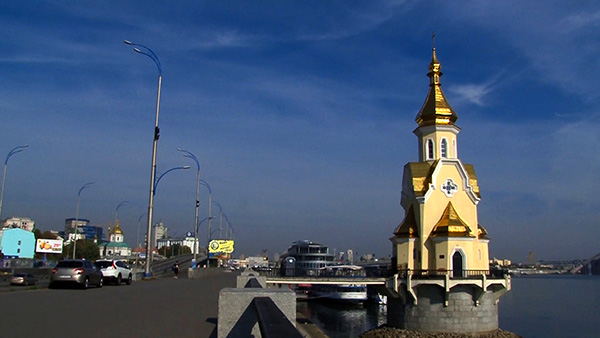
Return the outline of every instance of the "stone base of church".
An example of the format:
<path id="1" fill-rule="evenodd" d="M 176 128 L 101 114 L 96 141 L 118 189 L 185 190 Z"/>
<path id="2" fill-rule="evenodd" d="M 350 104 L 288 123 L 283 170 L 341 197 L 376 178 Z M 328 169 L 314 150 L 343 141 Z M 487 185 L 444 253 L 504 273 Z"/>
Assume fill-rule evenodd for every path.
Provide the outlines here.
<path id="1" fill-rule="evenodd" d="M 476 286 L 467 284 L 463 285 L 456 285 L 447 291 L 439 285 L 429 284 L 421 284 L 411 292 L 416 295 L 416 300 L 407 293 L 402 293 L 408 297 L 388 297 L 387 310 L 387 325 L 409 330 L 428 332 L 441 332 L 464 333 L 468 334 L 490 332 L 498 329 L 498 309 L 497 300 L 499 296 L 496 291 L 483 291 Z"/>

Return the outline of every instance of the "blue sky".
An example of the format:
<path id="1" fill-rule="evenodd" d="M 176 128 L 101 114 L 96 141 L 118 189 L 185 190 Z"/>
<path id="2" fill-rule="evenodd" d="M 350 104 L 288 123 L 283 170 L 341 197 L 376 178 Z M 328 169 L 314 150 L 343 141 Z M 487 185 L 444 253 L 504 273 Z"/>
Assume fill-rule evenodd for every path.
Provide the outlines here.
<path id="1" fill-rule="evenodd" d="M 89 181 L 96 183 L 82 192 L 79 216 L 105 228 L 114 222 L 117 204 L 130 201 L 119 209 L 119 219 L 131 246 L 137 242 L 138 217 L 147 211 L 158 70 L 151 60 L 122 43 L 127 40 L 149 46 L 161 59 L 163 76 L 157 168 L 160 173 L 180 165 L 196 165 L 176 151 L 178 147 L 193 152 L 201 163 L 201 178 L 208 182 L 235 230 L 236 254 L 254 255 L 266 248 L 270 255 L 284 251 L 295 240 L 306 239 L 329 245 L 333 249 L 386 257 L 391 254 L 390 236 L 405 214 L 399 204 L 404 163 L 417 160 L 416 116 L 428 92 L 427 68 L 431 57 L 431 32 L 436 31 L 436 47 L 443 71 L 442 84 L 448 100 L 459 116 L 459 158 L 475 166 L 482 194 L 478 220 L 491 233 L 490 256 L 525 261 L 530 250 L 543 260 L 591 257 L 600 251 L 600 201 L 598 197 L 600 162 L 598 92 L 594 85 L 600 73 L 600 5 L 589 1 L 424 1 L 331 1 L 30 1 L 0 3 L 0 154 L 6 154 L 17 145 L 29 144 L 29 148 L 10 158 L 1 217 L 16 216 L 33 218 L 41 229 L 62 229 L 65 218 L 75 217 L 78 188 Z M 193 229 L 196 170 L 170 172 L 160 183 L 156 194 L 154 220 L 164 222 L 175 237 Z M 207 190 L 201 189 L 201 217 L 207 215 Z M 200 239 L 208 238 L 204 222 Z"/>

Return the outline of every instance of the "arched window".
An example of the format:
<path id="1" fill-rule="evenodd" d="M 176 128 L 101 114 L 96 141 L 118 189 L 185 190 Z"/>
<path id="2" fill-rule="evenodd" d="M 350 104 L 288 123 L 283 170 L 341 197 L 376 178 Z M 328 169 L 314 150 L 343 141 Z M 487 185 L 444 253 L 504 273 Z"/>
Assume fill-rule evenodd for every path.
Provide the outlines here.
<path id="1" fill-rule="evenodd" d="M 434 144 L 432 139 L 428 139 L 427 142 L 426 153 L 427 151 L 426 159 L 429 160 L 433 160 L 434 158 Z"/>
<path id="2" fill-rule="evenodd" d="M 440 150 L 441 158 L 448 158 L 448 143 L 446 138 L 443 138 L 441 141 Z"/>

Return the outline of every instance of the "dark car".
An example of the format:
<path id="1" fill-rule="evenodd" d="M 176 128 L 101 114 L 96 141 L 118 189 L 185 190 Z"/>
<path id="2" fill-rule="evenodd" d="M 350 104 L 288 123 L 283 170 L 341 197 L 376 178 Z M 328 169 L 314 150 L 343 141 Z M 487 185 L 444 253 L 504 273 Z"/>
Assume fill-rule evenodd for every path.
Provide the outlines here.
<path id="1" fill-rule="evenodd" d="M 90 261 L 84 260 L 63 260 L 58 263 L 54 269 L 53 267 L 49 287 L 52 288 L 62 284 L 64 285 L 73 284 L 78 285 L 85 289 L 87 289 L 90 285 L 94 285 L 100 288 L 103 286 L 103 277 L 102 273 L 98 267 Z"/>
<path id="2" fill-rule="evenodd" d="M 25 285 L 23 286 L 31 285 L 35 285 L 37 282 L 37 277 L 31 274 L 23 273 L 16 273 L 11 277 L 10 282 L 11 285 Z"/>

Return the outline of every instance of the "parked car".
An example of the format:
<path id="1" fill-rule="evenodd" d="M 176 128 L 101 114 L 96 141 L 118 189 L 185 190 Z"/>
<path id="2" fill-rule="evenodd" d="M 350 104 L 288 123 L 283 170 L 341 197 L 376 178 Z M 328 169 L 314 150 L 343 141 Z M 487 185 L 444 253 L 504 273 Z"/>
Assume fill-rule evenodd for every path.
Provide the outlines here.
<path id="1" fill-rule="evenodd" d="M 37 282 L 37 277 L 31 274 L 25 273 L 16 273 L 11 277 L 10 282 L 11 285 L 25 285 L 23 286 L 31 285 L 35 285 Z"/>
<path id="2" fill-rule="evenodd" d="M 127 264 L 120 260 L 98 260 L 94 263 L 101 269 L 105 282 L 110 281 L 117 285 L 120 285 L 123 279 L 128 286 L 132 283 L 132 270 Z"/>
<path id="3" fill-rule="evenodd" d="M 96 265 L 90 261 L 79 259 L 75 260 L 65 260 L 61 261 L 53 268 L 49 286 L 51 288 L 55 287 L 62 284 L 77 284 L 86 290 L 90 285 L 94 285 L 100 289 L 103 285 L 102 273 Z"/>

